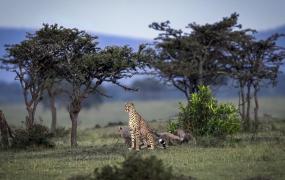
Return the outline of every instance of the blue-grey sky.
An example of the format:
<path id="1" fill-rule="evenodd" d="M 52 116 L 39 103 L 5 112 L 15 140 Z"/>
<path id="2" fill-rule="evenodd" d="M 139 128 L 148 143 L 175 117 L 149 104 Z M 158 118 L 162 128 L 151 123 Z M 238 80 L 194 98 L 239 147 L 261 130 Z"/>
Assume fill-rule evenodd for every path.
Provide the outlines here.
<path id="1" fill-rule="evenodd" d="M 40 27 L 42 23 L 57 23 L 64 26 L 71 27 L 76 27 L 80 29 L 85 30 L 109 34 L 143 38 L 154 38 L 158 33 L 148 28 L 149 23 L 156 21 L 159 22 L 161 21 L 170 20 L 173 26 L 177 28 L 183 28 L 189 23 L 194 21 L 200 24 L 211 23 L 219 20 L 223 17 L 228 16 L 233 12 L 238 12 L 240 15 L 240 22 L 245 28 L 249 27 L 259 30 L 265 30 L 274 28 L 285 24 L 285 0 L 0 0 L 0 26 L 5 27 L 36 28 Z"/>

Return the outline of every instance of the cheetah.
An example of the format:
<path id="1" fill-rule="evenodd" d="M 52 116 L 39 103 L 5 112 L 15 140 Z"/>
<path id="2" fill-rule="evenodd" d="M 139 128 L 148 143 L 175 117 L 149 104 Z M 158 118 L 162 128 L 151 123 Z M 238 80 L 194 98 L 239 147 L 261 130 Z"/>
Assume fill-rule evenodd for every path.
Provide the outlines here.
<path id="1" fill-rule="evenodd" d="M 154 135 L 151 129 L 147 123 L 142 117 L 136 110 L 134 104 L 131 102 L 129 102 L 125 104 L 125 111 L 128 112 L 129 116 L 129 125 L 131 136 L 131 149 L 134 149 L 138 151 L 140 150 L 140 145 L 141 139 L 146 139 L 147 145 L 149 145 L 151 150 L 155 148 L 155 144 Z"/>

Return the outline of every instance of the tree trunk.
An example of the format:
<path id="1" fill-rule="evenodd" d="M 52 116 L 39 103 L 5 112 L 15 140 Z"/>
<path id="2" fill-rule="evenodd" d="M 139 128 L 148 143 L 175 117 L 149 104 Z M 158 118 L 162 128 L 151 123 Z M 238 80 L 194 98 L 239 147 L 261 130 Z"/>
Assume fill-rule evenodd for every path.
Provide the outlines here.
<path id="1" fill-rule="evenodd" d="M 245 112 L 245 103 L 246 105 L 245 101 L 244 88 L 244 87 L 243 83 L 240 83 L 240 102 L 241 100 L 239 108 L 241 105 L 240 112 L 244 127 L 246 123 Z"/>
<path id="2" fill-rule="evenodd" d="M 251 91 L 251 83 L 248 83 L 247 86 L 247 95 L 246 99 L 247 103 L 246 120 L 246 125 L 245 130 L 249 131 L 250 129 L 250 111 L 251 101 L 250 103 L 251 99 L 250 97 Z"/>
<path id="3" fill-rule="evenodd" d="M 77 133 L 78 117 L 79 113 L 81 109 L 81 102 L 79 101 L 74 101 L 70 104 L 69 109 L 70 118 L 72 123 L 71 132 L 71 147 L 76 147 L 77 145 Z"/>
<path id="4" fill-rule="evenodd" d="M 32 106 L 26 108 L 28 112 L 28 116 L 26 116 L 26 128 L 29 129 L 34 125 L 35 115 L 35 113 L 36 107 L 30 107 Z"/>
<path id="5" fill-rule="evenodd" d="M 254 114 L 254 131 L 257 132 L 259 123 L 258 114 L 259 108 L 258 95 L 257 97 L 258 90 L 259 90 L 257 85 L 254 85 L 254 99 L 255 103 Z"/>
<path id="6" fill-rule="evenodd" d="M 55 103 L 56 103 L 55 99 L 55 95 L 50 88 L 49 90 L 48 88 L 48 92 L 50 100 L 50 108 L 52 116 L 51 127 L 51 133 L 55 133 L 57 121 L 57 111 Z"/>
<path id="7" fill-rule="evenodd" d="M 76 113 L 70 112 L 70 116 L 72 124 L 71 131 L 71 145 L 72 147 L 76 147 L 78 145 L 77 142 L 77 131 L 78 115 L 80 113 Z"/>

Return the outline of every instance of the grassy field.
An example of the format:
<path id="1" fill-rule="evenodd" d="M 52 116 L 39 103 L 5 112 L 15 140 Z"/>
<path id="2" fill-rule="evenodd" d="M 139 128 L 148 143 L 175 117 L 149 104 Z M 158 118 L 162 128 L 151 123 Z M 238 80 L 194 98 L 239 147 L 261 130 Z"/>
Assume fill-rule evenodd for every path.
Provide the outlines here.
<path id="1" fill-rule="evenodd" d="M 105 125 L 109 122 L 122 121 L 127 122 L 127 115 L 123 110 L 124 102 L 117 102 L 115 103 L 107 103 L 98 109 L 82 110 L 80 114 L 80 128 L 78 136 L 79 148 L 69 148 L 69 137 L 55 138 L 53 140 L 56 145 L 55 149 L 31 149 L 15 151 L 0 151 L 0 179 L 26 179 L 30 180 L 47 179 L 65 179 L 75 175 L 91 173 L 97 167 L 101 167 L 108 164 L 118 164 L 124 160 L 124 157 L 130 153 L 120 138 L 116 127 L 112 127 L 93 129 L 95 124 Z M 265 177 L 271 179 L 285 179 L 285 121 L 277 120 L 271 120 L 268 124 L 263 124 L 260 132 L 253 139 L 251 134 L 241 133 L 233 137 L 229 137 L 226 141 L 219 141 L 215 139 L 203 138 L 198 140 L 196 146 L 192 143 L 181 145 L 171 146 L 165 150 L 161 149 L 157 149 L 153 151 L 143 150 L 140 153 L 144 156 L 154 155 L 163 160 L 166 165 L 172 167 L 175 173 L 187 175 L 200 179 L 246 179 L 254 177 Z M 151 125 L 161 132 L 166 130 L 165 121 L 173 117 L 178 111 L 178 101 L 156 101 L 148 102 L 135 102 L 138 110 L 142 114 L 149 120 L 158 120 Z M 264 99 L 261 99 L 261 114 L 266 113 L 271 114 L 275 117 L 285 117 L 284 111 L 285 103 L 284 98 L 278 98 Z M 9 106 L 1 106 L 5 113 L 9 123 L 14 125 L 21 126 L 21 121 L 25 114 L 25 108 L 21 105 L 13 105 Z M 60 109 L 58 116 L 60 126 L 65 126 L 69 127 L 70 122 L 66 110 Z M 38 112 L 44 121 L 44 124 L 49 125 L 50 113 L 40 108 Z M 235 102 L 234 98 L 233 100 L 223 100 L 228 101 Z"/>
<path id="2" fill-rule="evenodd" d="M 127 122 L 128 118 L 127 114 L 123 109 L 125 102 L 113 102 L 109 103 L 105 103 L 97 109 L 95 108 L 86 109 L 82 109 L 79 115 L 80 124 L 78 128 L 84 129 L 89 127 L 93 127 L 95 124 L 99 124 L 102 126 L 106 125 L 109 122 L 119 122 L 117 121 Z M 174 117 L 179 112 L 178 105 L 179 102 L 185 102 L 185 100 L 163 100 L 159 101 L 140 101 L 134 102 L 136 106 L 138 111 L 149 121 L 154 120 L 168 120 Z M 260 114 L 262 117 L 264 113 L 269 114 L 277 118 L 281 118 L 285 117 L 285 97 L 273 97 L 269 98 L 260 98 Z M 0 109 L 4 111 L 8 121 L 9 121 L 9 124 L 20 126 L 24 124 L 20 123 L 23 121 L 26 114 L 25 108 L 23 104 L 7 105 L 0 105 Z M 70 121 L 68 113 L 66 109 L 62 108 L 63 109 L 58 109 L 58 122 L 59 126 L 70 127 Z M 39 106 L 36 117 L 37 119 L 42 118 L 45 125 L 49 126 L 51 117 L 50 111 Z M 237 105 L 238 99 L 222 99 L 221 102 L 231 102 Z"/>
<path id="3" fill-rule="evenodd" d="M 165 150 L 161 149 L 157 149 L 153 151 L 143 150 L 139 152 L 144 156 L 154 155 L 163 160 L 166 165 L 172 167 L 175 173 L 180 174 L 189 175 L 198 179 L 245 179 L 257 176 L 280 180 L 285 178 L 285 121 L 281 121 L 265 126 L 270 128 L 259 133 L 253 140 L 251 134 L 239 134 L 224 141 L 217 141 L 214 139 L 198 139 L 196 146 L 192 143 L 181 145 L 171 146 Z M 69 148 L 69 137 L 52 139 L 57 145 L 55 149 L 32 149 L 17 151 L 0 151 L 0 179 L 27 179 L 31 180 L 46 179 L 65 179 L 75 175 L 91 173 L 97 167 L 101 167 L 108 164 L 117 164 L 123 161 L 125 156 L 130 153 L 119 137 L 117 131 L 117 127 L 110 127 L 106 128 L 81 130 L 79 133 L 79 148 Z M 163 129 L 165 128 L 165 122 L 157 122 L 151 125 Z"/>
<path id="4" fill-rule="evenodd" d="M 124 110 L 124 106 L 125 102 L 114 102 L 110 103 L 105 103 L 98 108 L 82 109 L 79 115 L 79 119 L 80 123 L 79 128 L 84 129 L 88 127 L 92 127 L 96 124 L 100 124 L 102 126 L 106 125 L 109 122 L 119 122 L 117 121 L 127 122 L 128 118 L 128 114 Z M 178 111 L 178 101 L 144 101 L 134 102 L 139 112 L 142 113 L 147 120 L 165 120 L 170 118 L 174 116 Z M 24 105 L 18 104 L 13 105 L 7 105 L 0 107 L 5 113 L 6 117 L 10 124 L 20 126 L 24 118 L 26 113 Z M 69 115 L 66 109 L 62 108 L 63 109 L 58 109 L 58 122 L 59 126 L 70 126 L 70 120 Z M 39 106 L 36 117 L 38 120 L 40 116 L 44 121 L 42 122 L 46 125 L 50 124 L 51 115 L 49 110 L 46 110 Z"/>

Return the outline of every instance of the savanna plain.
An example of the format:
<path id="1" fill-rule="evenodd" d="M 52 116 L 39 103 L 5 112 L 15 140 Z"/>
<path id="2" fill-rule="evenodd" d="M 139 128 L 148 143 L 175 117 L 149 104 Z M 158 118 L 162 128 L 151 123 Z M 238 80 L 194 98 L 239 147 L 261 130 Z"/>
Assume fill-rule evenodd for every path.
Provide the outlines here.
<path id="1" fill-rule="evenodd" d="M 201 138 L 197 137 L 197 143 L 190 142 L 186 144 L 170 146 L 166 149 L 162 149 L 158 148 L 152 151 L 144 149 L 139 152 L 142 156 L 148 156 L 153 155 L 162 160 L 165 166 L 172 167 L 174 173 L 185 175 L 200 179 L 285 179 L 285 173 L 284 169 L 285 165 L 285 97 L 260 98 L 261 110 L 260 114 L 261 118 L 260 130 L 256 134 L 241 132 L 233 136 L 229 136 L 222 140 L 206 137 Z M 99 168 L 107 165 L 117 165 L 121 163 L 130 152 L 119 135 L 118 130 L 118 126 L 106 126 L 111 122 L 122 122 L 126 124 L 128 119 L 127 115 L 123 110 L 124 102 L 114 102 L 110 103 L 105 103 L 101 106 L 97 108 L 84 109 L 80 113 L 80 118 L 78 137 L 78 142 L 79 146 L 76 148 L 71 148 L 69 135 L 58 137 L 54 137 L 52 140 L 56 146 L 52 149 L 36 148 L 31 148 L 24 150 L 0 150 L 0 179 L 27 179 L 31 180 L 46 179 L 66 179 L 73 176 L 92 173 L 95 168 Z M 178 100 L 171 100 L 169 101 L 141 101 L 135 102 L 138 111 L 149 121 L 151 126 L 159 132 L 165 132 L 168 120 L 173 119 L 178 112 Z M 1 105 L 8 121 L 12 126 L 19 127 L 24 126 L 22 122 L 25 115 L 25 110 L 23 105 Z M 70 121 L 66 109 L 63 108 L 58 110 L 58 126 L 68 129 L 70 126 Z M 41 107 L 37 114 L 37 118 L 40 119 L 39 123 L 49 126 L 51 117 L 49 111 Z M 231 102 L 237 102 L 237 99 L 222 99 L 222 101 Z M 268 115 L 263 117 L 263 113 Z"/>

